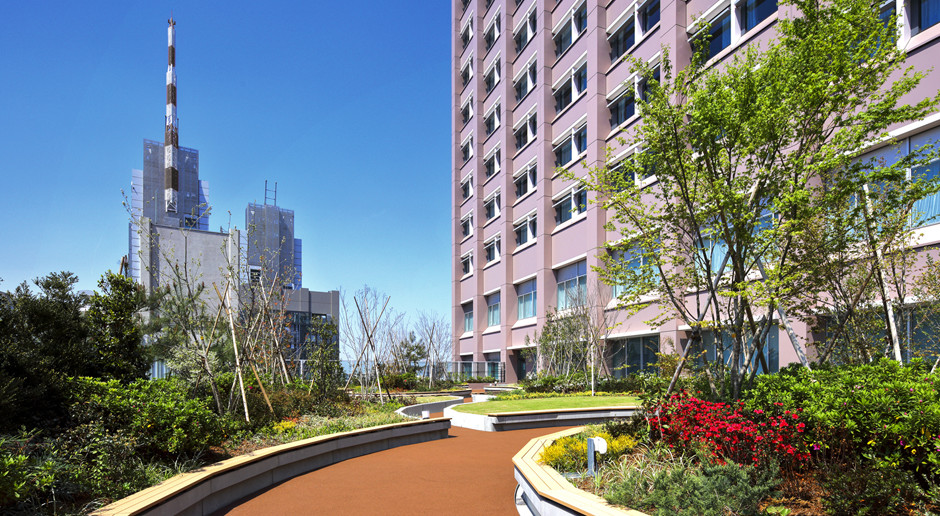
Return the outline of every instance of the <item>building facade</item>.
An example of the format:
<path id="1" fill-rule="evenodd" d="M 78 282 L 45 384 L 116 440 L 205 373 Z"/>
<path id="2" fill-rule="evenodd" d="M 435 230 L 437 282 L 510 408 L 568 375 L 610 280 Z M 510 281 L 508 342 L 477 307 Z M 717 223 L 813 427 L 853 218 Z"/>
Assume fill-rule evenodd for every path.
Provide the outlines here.
<path id="1" fill-rule="evenodd" d="M 620 323 L 606 341 L 613 366 L 636 372 L 654 363 L 657 351 L 673 351 L 689 339 L 688 330 L 675 321 L 654 328 L 643 322 L 655 314 L 645 311 L 628 318 L 614 309 L 617 289 L 601 284 L 593 268 L 601 266 L 606 241 L 620 239 L 620 235 L 606 230 L 607 214 L 591 202 L 595 193 L 579 189 L 556 172 L 560 168 L 578 171 L 627 158 L 637 150 L 625 147 L 617 141 L 640 122 L 634 99 L 643 94 L 645 84 L 622 59 L 628 55 L 656 66 L 665 45 L 677 70 L 691 61 L 693 28 L 710 21 L 709 64 L 718 66 L 745 45 L 769 41 L 782 8 L 773 0 L 453 0 L 452 51 L 452 314 L 455 359 L 464 371 L 476 374 L 494 370 L 505 381 L 515 381 L 534 370 L 529 341 L 542 326 L 550 308 L 565 308 L 573 291 L 600 298 L 611 320 Z M 899 13 L 899 44 L 908 51 L 908 64 L 922 71 L 931 68 L 940 49 L 940 0 L 893 0 L 882 4 L 883 13 Z M 895 155 L 905 147 L 940 140 L 940 117 L 934 116 L 893 130 L 903 147 L 871 148 L 873 154 Z M 771 330 L 769 356 L 771 370 L 797 359 L 792 347 L 779 342 L 789 336 Z M 940 74 L 930 74 L 905 102 L 937 94 Z M 940 227 L 928 226 L 920 243 L 926 246 L 940 243 Z M 806 326 L 793 325 L 802 346 L 812 337 Z M 641 188 L 656 182 L 653 176 L 639 179 Z M 936 162 L 926 172 L 937 174 Z"/>

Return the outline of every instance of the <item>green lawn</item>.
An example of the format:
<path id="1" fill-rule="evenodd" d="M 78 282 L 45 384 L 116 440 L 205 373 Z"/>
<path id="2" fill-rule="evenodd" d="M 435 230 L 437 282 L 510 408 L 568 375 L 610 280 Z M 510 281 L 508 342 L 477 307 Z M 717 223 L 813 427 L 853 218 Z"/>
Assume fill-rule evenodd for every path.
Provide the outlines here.
<path id="1" fill-rule="evenodd" d="M 526 399 L 505 401 L 495 400 L 465 405 L 458 405 L 453 408 L 462 412 L 476 414 L 488 414 L 510 412 L 545 410 L 616 406 L 639 404 L 639 399 L 634 396 L 599 396 L 595 397 L 587 396 Z"/>

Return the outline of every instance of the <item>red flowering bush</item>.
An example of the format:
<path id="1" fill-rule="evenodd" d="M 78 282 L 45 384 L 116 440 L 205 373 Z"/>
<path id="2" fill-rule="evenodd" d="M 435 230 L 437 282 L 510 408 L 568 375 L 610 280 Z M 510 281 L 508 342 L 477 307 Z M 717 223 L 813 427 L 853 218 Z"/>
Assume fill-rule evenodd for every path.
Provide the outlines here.
<path id="1" fill-rule="evenodd" d="M 683 392 L 673 395 L 650 410 L 647 415 L 651 428 L 651 437 L 659 437 L 671 447 L 699 447 L 712 456 L 717 463 L 732 461 L 738 464 L 761 466 L 773 461 L 783 464 L 801 463 L 810 457 L 802 438 L 805 425 L 800 419 L 799 409 L 795 411 L 786 410 L 779 414 L 771 415 L 758 408 L 751 413 L 743 413 L 741 405 L 700 400 Z"/>

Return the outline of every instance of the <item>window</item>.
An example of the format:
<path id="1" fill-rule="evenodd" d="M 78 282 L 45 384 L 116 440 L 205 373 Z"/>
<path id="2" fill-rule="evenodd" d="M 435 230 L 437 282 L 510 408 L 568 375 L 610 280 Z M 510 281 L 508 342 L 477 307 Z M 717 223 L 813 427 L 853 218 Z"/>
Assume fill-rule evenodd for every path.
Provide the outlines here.
<path id="1" fill-rule="evenodd" d="M 484 77 L 484 84 L 485 92 L 488 93 L 492 91 L 500 80 L 501 68 L 501 62 L 498 55 L 493 64 Z"/>
<path id="2" fill-rule="evenodd" d="M 526 97 L 529 92 L 533 89 L 536 83 L 537 65 L 535 59 L 529 65 L 522 75 L 518 77 L 514 83 L 515 95 L 515 100 L 520 101 Z"/>
<path id="3" fill-rule="evenodd" d="M 501 106 L 497 103 L 491 110 L 484 120 L 485 132 L 486 136 L 491 135 L 500 125 L 500 108 Z"/>
<path id="4" fill-rule="evenodd" d="M 556 30 L 553 38 L 555 45 L 555 53 L 556 57 L 562 55 L 578 38 L 582 34 L 586 31 L 587 25 L 587 12 L 585 3 L 575 10 L 567 17 L 563 21 L 561 27 Z"/>
<path id="5" fill-rule="evenodd" d="M 473 77 L 472 62 L 472 54 L 466 64 L 462 67 L 461 72 L 461 76 L 462 86 L 466 86 Z"/>
<path id="6" fill-rule="evenodd" d="M 473 313 L 472 302 L 461 305 L 462 306 L 464 317 L 464 332 L 473 332 Z"/>
<path id="7" fill-rule="evenodd" d="M 587 194 L 584 188 L 573 189 L 566 193 L 559 199 L 555 200 L 554 204 L 556 225 L 559 225 L 570 220 L 577 214 L 582 214 L 586 212 L 587 206 Z"/>
<path id="8" fill-rule="evenodd" d="M 731 34 L 730 11 L 726 9 L 719 16 L 712 20 L 707 32 L 695 37 L 694 45 L 696 52 L 703 52 L 706 60 L 716 56 L 731 44 Z"/>
<path id="9" fill-rule="evenodd" d="M 913 36 L 928 28 L 940 22 L 940 0 L 911 0 L 910 7 L 911 30 Z"/>
<path id="10" fill-rule="evenodd" d="M 468 175 L 461 183 L 461 191 L 462 199 L 465 200 L 469 198 L 472 194 L 473 190 L 472 185 L 472 175 Z"/>
<path id="11" fill-rule="evenodd" d="M 500 33 L 500 16 L 501 15 L 497 14 L 490 25 L 487 29 L 484 35 L 484 47 L 487 52 L 494 44 Z"/>
<path id="12" fill-rule="evenodd" d="M 514 223 L 515 242 L 518 247 L 536 239 L 537 221 L 536 213 L 533 212 Z"/>
<path id="13" fill-rule="evenodd" d="M 614 100 L 608 104 L 610 115 L 610 125 L 612 129 L 619 126 L 631 118 L 635 113 L 635 108 L 634 93 L 630 87 Z"/>
<path id="14" fill-rule="evenodd" d="M 462 4 L 462 10 L 465 12 L 468 6 L 469 6 L 470 0 L 461 0 Z"/>
<path id="15" fill-rule="evenodd" d="M 462 158 L 464 163 L 468 162 L 473 156 L 473 140 L 472 135 L 461 145 L 461 152 Z"/>
<path id="16" fill-rule="evenodd" d="M 584 305 L 586 301 L 587 287 L 586 261 L 581 261 L 576 263 L 562 268 L 556 272 L 558 309 L 564 310 Z"/>
<path id="17" fill-rule="evenodd" d="M 879 16 L 883 24 L 887 25 L 895 14 L 896 2 L 893 0 L 883 0 L 883 1 L 880 7 Z"/>
<path id="18" fill-rule="evenodd" d="M 719 271 L 728 252 L 728 246 L 716 233 L 704 233 L 702 237 L 701 255 L 705 255 L 700 258 L 702 270 L 706 268 L 705 257 L 707 257 L 710 267 L 711 273 L 718 274 Z"/>
<path id="19" fill-rule="evenodd" d="M 660 20 L 660 0 L 650 0 L 638 9 L 639 20 L 640 24 L 640 31 L 644 34 L 648 32 L 658 24 Z"/>
<path id="20" fill-rule="evenodd" d="M 536 14 L 534 10 L 527 16 L 525 21 L 517 28 L 514 34 L 515 50 L 518 53 L 524 49 L 536 33 Z"/>
<path id="21" fill-rule="evenodd" d="M 559 167 L 567 165 L 581 156 L 587 149 L 587 135 L 586 125 L 572 131 L 571 135 L 564 139 L 561 143 L 554 147 L 555 157 L 555 166 Z"/>
<path id="22" fill-rule="evenodd" d="M 658 334 L 653 336 L 637 337 L 613 342 L 612 362 L 613 368 L 612 375 L 617 378 L 622 378 L 628 375 L 655 368 L 657 363 L 657 354 L 660 350 Z"/>
<path id="23" fill-rule="evenodd" d="M 587 67 L 586 63 L 572 69 L 570 77 L 565 79 L 563 83 L 556 88 L 554 92 L 556 114 L 560 112 L 569 106 L 573 101 L 581 96 L 586 91 L 587 83 Z"/>
<path id="24" fill-rule="evenodd" d="M 460 37 L 461 37 L 462 49 L 466 49 L 471 39 L 473 34 L 472 25 L 472 16 L 469 21 L 462 31 Z"/>
<path id="25" fill-rule="evenodd" d="M 486 262 L 488 264 L 494 262 L 500 258 L 500 236 L 497 234 L 496 236 L 489 240 L 484 243 L 484 250 Z"/>
<path id="26" fill-rule="evenodd" d="M 471 95 L 467 101 L 462 107 L 461 109 L 462 123 L 467 124 L 473 115 L 473 99 Z"/>
<path id="27" fill-rule="evenodd" d="M 500 326 L 500 292 L 495 293 L 485 297 L 487 307 L 487 327 Z"/>
<path id="28" fill-rule="evenodd" d="M 529 191 L 534 190 L 537 184 L 537 167 L 535 162 L 532 162 L 531 164 L 522 169 L 514 179 L 516 200 L 527 194 Z"/>
<path id="29" fill-rule="evenodd" d="M 517 301 L 517 319 L 522 319 L 531 318 L 536 316 L 536 279 L 532 279 L 516 285 Z"/>
<path id="30" fill-rule="evenodd" d="M 514 131 L 515 141 L 515 148 L 518 150 L 524 147 L 536 137 L 537 123 L 536 114 L 533 110 Z"/>
<path id="31" fill-rule="evenodd" d="M 635 43 L 635 33 L 634 20 L 631 18 L 621 25 L 608 39 L 610 46 L 610 57 L 612 62 L 614 62 L 624 55 Z"/>
<path id="32" fill-rule="evenodd" d="M 461 220 L 461 231 L 462 237 L 466 237 L 471 235 L 473 231 L 473 217 L 471 212 L 464 216 Z"/>
<path id="33" fill-rule="evenodd" d="M 484 202 L 484 206 L 485 218 L 487 222 L 499 216 L 500 212 L 500 194 L 499 190 L 497 190 L 489 196 Z"/>
<path id="34" fill-rule="evenodd" d="M 461 262 L 462 274 L 465 275 L 471 274 L 473 269 L 472 251 L 471 251 L 461 257 Z"/>
<path id="35" fill-rule="evenodd" d="M 487 178 L 491 177 L 498 173 L 501 169 L 500 160 L 501 162 L 501 152 L 499 148 L 496 148 L 495 152 L 491 152 L 489 156 L 485 159 L 484 164 L 485 173 Z"/>
<path id="36" fill-rule="evenodd" d="M 656 66 L 653 70 L 652 77 L 648 79 L 643 77 L 638 84 L 638 92 L 639 98 L 643 101 L 647 101 L 650 90 L 652 86 L 651 82 L 659 83 L 660 77 L 660 67 Z"/>
<path id="37" fill-rule="evenodd" d="M 620 262 L 625 271 L 630 271 L 638 277 L 642 275 L 642 270 L 649 262 L 649 258 L 644 254 L 642 249 L 634 247 L 624 251 L 619 249 L 613 253 L 614 259 Z M 619 297 L 625 290 L 625 285 L 619 283 L 612 285 L 612 293 L 613 297 Z M 653 280 L 658 282 L 658 279 Z"/>
<path id="38" fill-rule="evenodd" d="M 762 21 L 770 16 L 777 11 L 777 0 L 745 0 L 740 3 L 740 16 L 741 26 L 744 32 L 751 30 L 755 27 Z"/>

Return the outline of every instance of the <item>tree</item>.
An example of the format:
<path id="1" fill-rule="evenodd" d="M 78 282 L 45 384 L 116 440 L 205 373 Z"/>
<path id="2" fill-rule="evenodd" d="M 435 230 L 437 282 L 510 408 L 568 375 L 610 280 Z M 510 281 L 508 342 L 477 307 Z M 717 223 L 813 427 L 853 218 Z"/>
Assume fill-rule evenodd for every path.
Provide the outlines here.
<path id="1" fill-rule="evenodd" d="M 608 310 L 609 296 L 599 283 L 589 286 L 585 283 L 582 287 L 569 289 L 566 293 L 565 309 L 552 309 L 547 312 L 545 325 L 534 335 L 540 371 L 550 375 L 559 375 L 568 376 L 575 373 L 582 373 L 590 384 L 592 395 L 595 394 L 597 377 L 603 372 L 609 374 L 603 352 L 608 336 L 615 325 L 612 312 Z"/>
<path id="2" fill-rule="evenodd" d="M 100 292 L 93 293 L 90 299 L 87 314 L 90 325 L 90 337 L 98 354 L 101 377 L 117 379 L 126 382 L 145 377 L 150 366 L 151 360 L 150 355 L 143 345 L 144 329 L 140 313 L 153 307 L 155 299 L 147 295 L 143 288 L 130 278 L 107 271 L 98 282 Z"/>
<path id="3" fill-rule="evenodd" d="M 892 141 L 888 130 L 895 124 L 916 120 L 936 109 L 940 96 L 903 106 L 900 99 L 922 80 L 924 73 L 901 69 L 905 53 L 895 45 L 895 23 L 882 24 L 872 3 L 855 0 L 794 0 L 787 3 L 797 15 L 777 21 L 778 39 L 763 50 L 753 43 L 728 62 L 710 67 L 701 52 L 682 71 L 674 72 L 666 50 L 661 62 L 661 81 L 647 64 L 634 59 L 631 67 L 651 85 L 638 107 L 643 121 L 621 144 L 644 149 L 629 160 L 592 169 L 581 181 L 598 192 L 598 201 L 610 214 L 608 227 L 624 236 L 611 246 L 645 258 L 639 263 L 608 261 L 608 280 L 625 286 L 621 299 L 631 315 L 650 304 L 645 297 L 655 292 L 664 319 L 679 319 L 691 328 L 691 336 L 672 379 L 675 383 L 690 349 L 706 349 L 705 370 L 713 390 L 737 398 L 743 384 L 761 369 L 767 370 L 764 351 L 776 313 L 788 331 L 790 316 L 812 322 L 816 308 L 805 300 L 805 292 L 826 292 L 825 277 L 842 274 L 852 261 L 829 260 L 829 256 L 865 255 L 877 262 L 871 282 L 885 286 L 883 253 L 910 229 L 899 222 L 908 220 L 914 202 L 938 190 L 934 181 L 906 181 L 906 170 L 924 163 L 936 153 L 930 148 L 917 149 L 890 166 L 857 158 L 871 141 Z M 810 364 L 794 335 L 789 331 L 791 344 L 806 367 Z M 637 180 L 654 174 L 658 181 L 647 189 Z M 881 301 L 888 306 L 887 289 L 879 288 Z"/>
<path id="4" fill-rule="evenodd" d="M 85 376 L 119 380 L 126 382 L 143 377 L 147 368 L 147 362 L 138 338 L 143 332 L 137 311 L 148 302 L 136 287 L 109 271 L 99 281 L 100 292 L 89 297 L 73 289 L 79 278 L 69 272 L 58 272 L 33 280 L 39 291 L 35 294 L 24 281 L 12 292 L 0 293 L 0 414 L 0 428 L 13 429 L 22 425 L 31 428 L 49 427 L 61 423 L 68 402 L 66 389 L 68 377 Z"/>
<path id="5" fill-rule="evenodd" d="M 425 312 L 420 312 L 415 328 L 426 347 L 426 362 L 429 390 L 435 381 L 446 376 L 447 370 L 445 363 L 451 360 L 451 343 L 448 330 L 449 325 L 443 317 Z"/>

